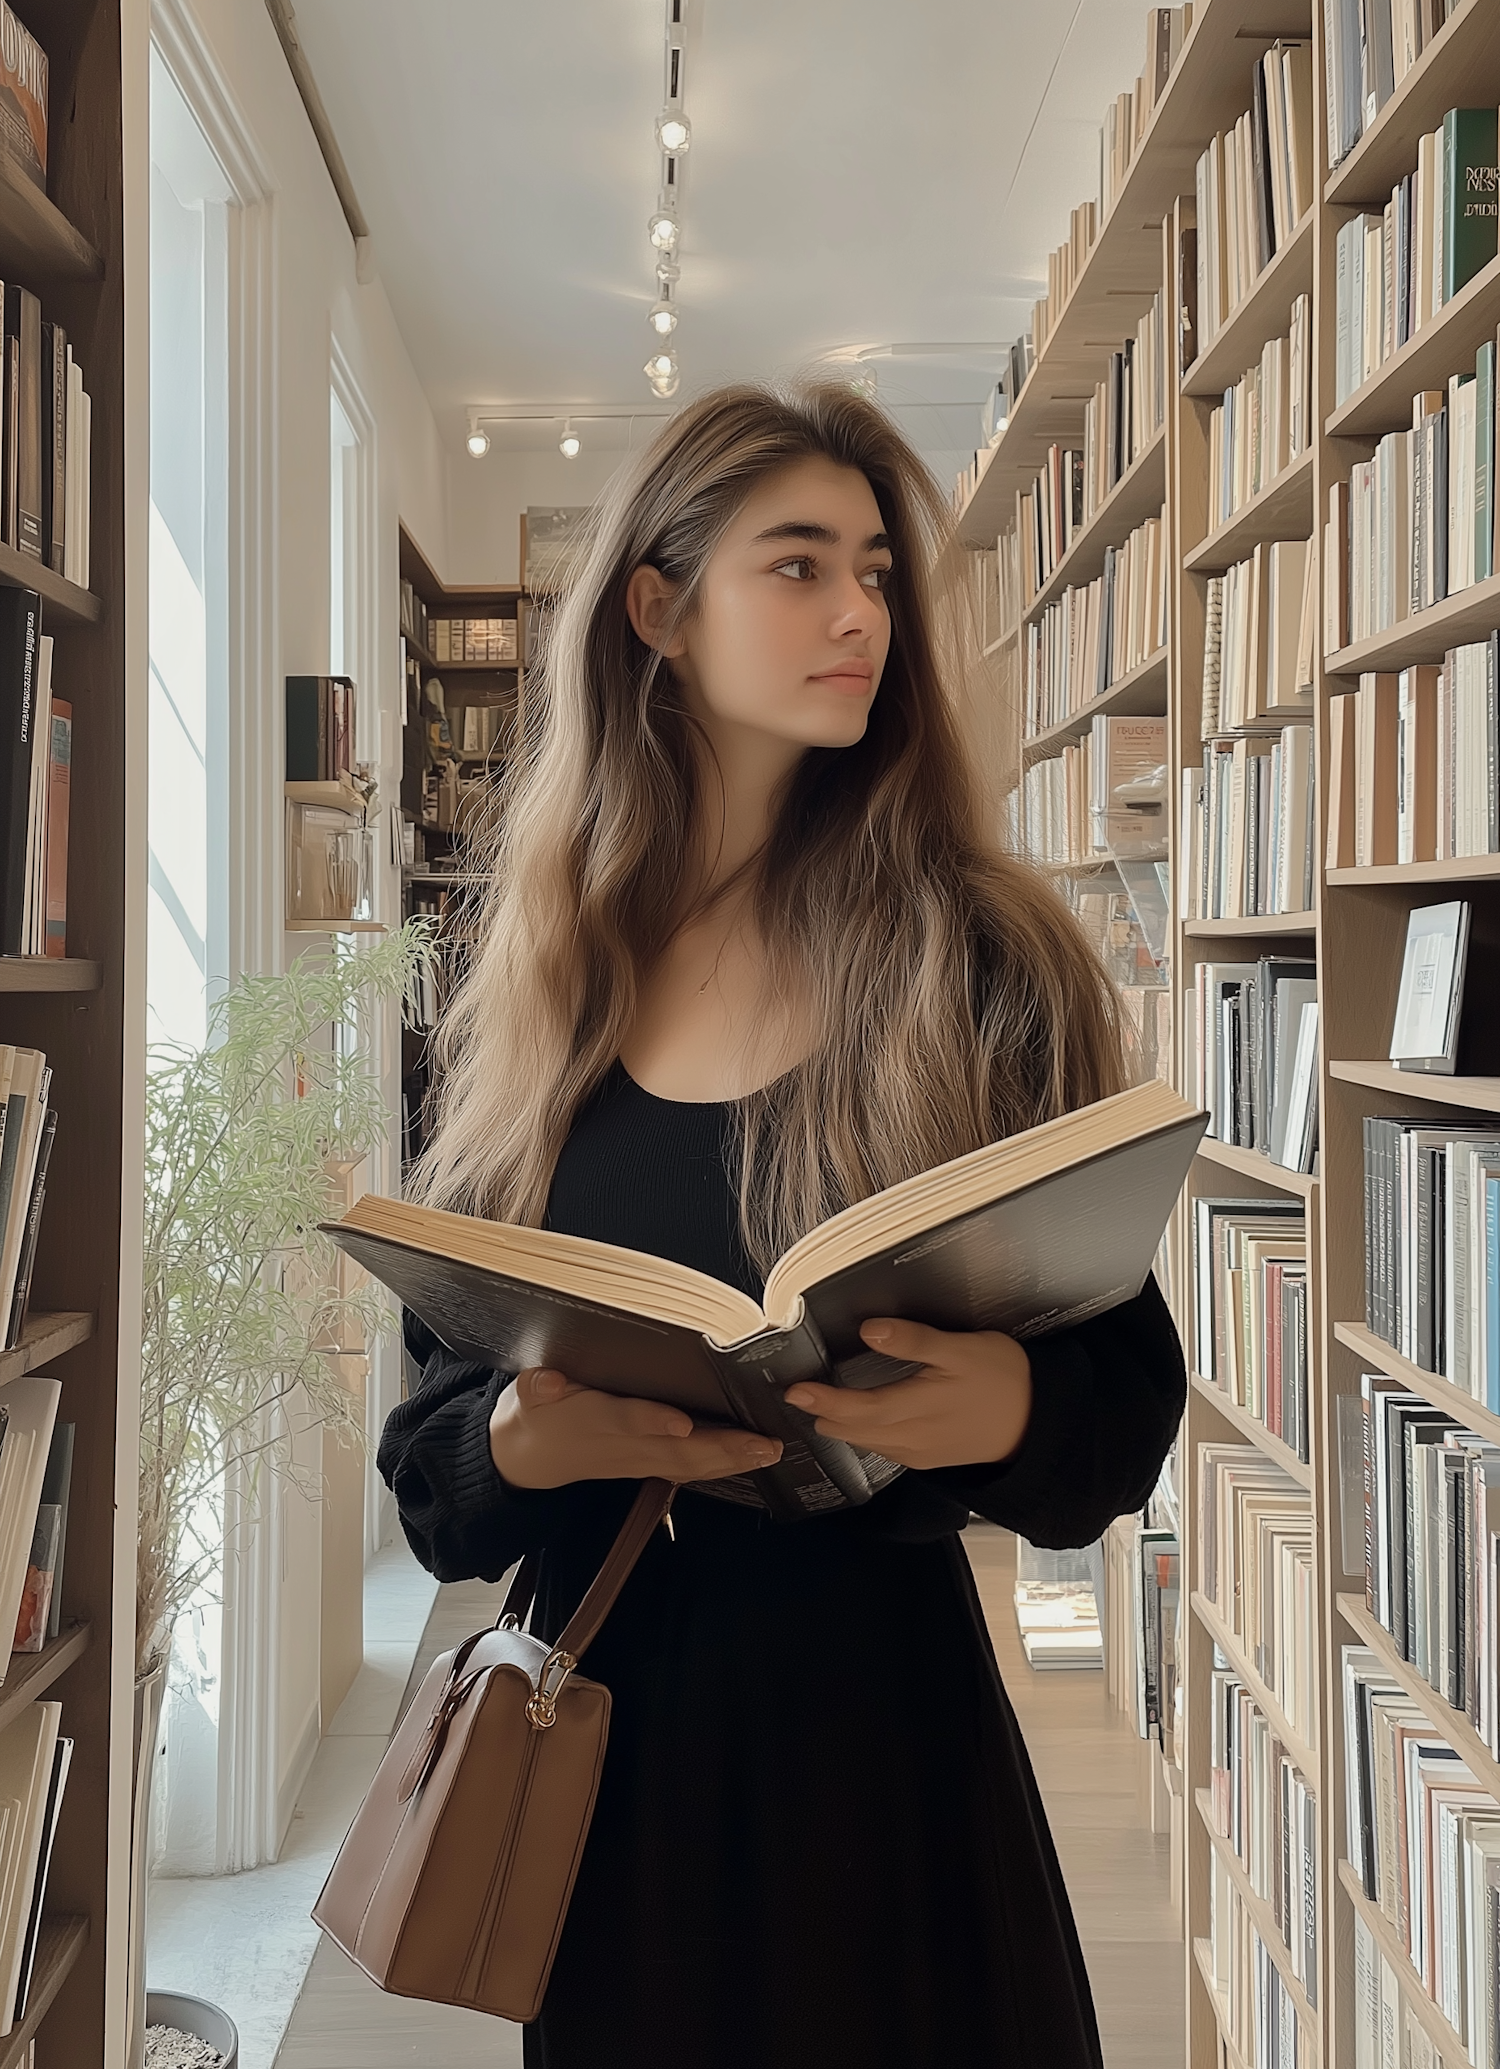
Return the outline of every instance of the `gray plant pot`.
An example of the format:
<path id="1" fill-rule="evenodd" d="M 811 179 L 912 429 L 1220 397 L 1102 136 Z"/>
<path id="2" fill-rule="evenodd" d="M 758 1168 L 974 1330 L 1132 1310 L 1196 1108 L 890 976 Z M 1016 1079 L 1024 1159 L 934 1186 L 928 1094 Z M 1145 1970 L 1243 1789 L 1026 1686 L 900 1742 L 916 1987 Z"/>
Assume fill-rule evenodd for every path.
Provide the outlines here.
<path id="1" fill-rule="evenodd" d="M 235 2025 L 225 2012 L 215 2005 L 198 1997 L 173 1992 L 147 1991 L 146 2022 L 148 2026 L 165 2025 L 199 2038 L 220 2052 L 224 2069 L 238 2069 L 238 2037 Z"/>

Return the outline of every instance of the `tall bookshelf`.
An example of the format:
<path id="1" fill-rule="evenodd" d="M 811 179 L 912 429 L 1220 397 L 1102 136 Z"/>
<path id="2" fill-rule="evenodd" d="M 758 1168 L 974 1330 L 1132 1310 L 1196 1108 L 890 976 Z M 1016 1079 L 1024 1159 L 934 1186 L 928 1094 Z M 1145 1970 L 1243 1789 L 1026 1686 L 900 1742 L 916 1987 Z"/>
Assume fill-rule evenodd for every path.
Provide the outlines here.
<path id="1" fill-rule="evenodd" d="M 1194 1195 L 1287 1199 L 1306 1213 L 1310 1451 L 1305 1462 L 1201 1373 L 1192 1374 L 1181 1442 L 1183 1727 L 1180 1738 L 1188 2063 L 1244 2069 L 1254 2055 L 1236 2042 L 1206 1948 L 1215 1860 L 1260 1931 L 1302 2032 L 1299 2069 L 1355 2069 L 1354 1937 L 1359 1914 L 1399 1981 L 1404 2002 L 1445 2069 L 1479 2069 L 1414 1970 L 1396 1930 L 1369 1901 L 1348 1862 L 1341 1648 L 1366 1644 L 1497 1800 L 1500 1768 L 1466 1718 L 1431 1690 L 1365 1609 L 1363 1575 L 1343 1568 L 1338 1401 L 1358 1391 L 1362 1372 L 1385 1373 L 1480 1435 L 1500 1443 L 1500 1418 L 1398 1356 L 1364 1326 L 1364 1116 L 1429 1114 L 1436 1125 L 1500 1116 L 1500 1078 L 1417 1078 L 1386 1063 L 1408 912 L 1451 896 L 1473 901 L 1477 938 L 1500 921 L 1500 857 L 1341 869 L 1324 866 L 1331 696 L 1355 689 L 1360 673 L 1441 661 L 1447 649 L 1500 627 L 1500 577 L 1478 584 L 1375 638 L 1325 654 L 1319 610 L 1311 713 L 1316 794 L 1311 908 L 1241 920 L 1187 918 L 1178 868 L 1182 770 L 1199 762 L 1206 581 L 1265 541 L 1310 539 L 1322 598 L 1322 528 L 1330 493 L 1385 433 L 1410 424 L 1413 392 L 1444 385 L 1500 327 L 1500 261 L 1495 261 L 1339 406 L 1335 402 L 1336 234 L 1356 209 L 1380 210 L 1448 109 L 1500 103 L 1500 10 L 1492 0 L 1461 0 L 1351 153 L 1330 173 L 1325 105 L 1325 9 L 1303 1 L 1205 0 L 1119 194 L 958 516 L 960 538 L 982 551 L 1016 522 L 1016 499 L 1045 463 L 1048 443 L 1077 441 L 1082 395 L 1100 378 L 1104 356 L 1163 282 L 1163 234 L 1170 254 L 1191 218 L 1196 156 L 1249 105 L 1251 67 L 1276 36 L 1312 43 L 1314 205 L 1230 317 L 1174 380 L 1162 446 L 1121 482 L 1071 554 L 1081 575 L 1138 520 L 1146 472 L 1160 466 L 1171 548 L 1171 628 L 1166 658 L 1121 692 L 1130 708 L 1167 715 L 1173 871 L 1168 948 L 1178 1084 L 1189 1087 L 1193 973 L 1199 961 L 1277 954 L 1316 961 L 1319 998 L 1320 1154 L 1314 1177 L 1285 1170 L 1261 1153 L 1206 1141 L 1172 1231 L 1173 1300 L 1191 1357 L 1189 1207 Z M 1310 1723 L 1299 1732 L 1202 1590 L 1195 1463 L 1203 1443 L 1252 1445 L 1309 1496 L 1314 1524 L 1312 1627 L 1316 1669 Z M 1210 1804 L 1210 1690 L 1216 1659 L 1236 1670 L 1317 1797 L 1318 1972 L 1304 1988 L 1262 1901 L 1215 1830 Z M 1207 497 L 1209 408 L 1286 325 L 1294 296 L 1311 296 L 1311 447 L 1225 525 L 1210 528 Z M 1021 741 L 1018 692 L 1026 616 L 1069 578 L 1060 572 L 1017 621 L 984 625 L 1006 725 L 1005 765 L 1018 770 L 1088 727 L 1102 699 L 1044 738 Z"/>
<path id="2" fill-rule="evenodd" d="M 77 1425 L 61 1633 L 39 1654 L 14 1660 L 0 1693 L 0 1726 L 41 1695 L 59 1701 L 75 1750 L 48 1887 L 48 1908 L 27 2014 L 0 2043 L 0 2069 L 23 2062 L 34 2039 L 39 2069 L 115 2062 L 122 2046 L 128 1936 L 134 1637 L 134 1440 L 138 1298 L 144 843 L 141 831 L 143 577 L 133 556 L 127 591 L 128 510 L 145 511 L 140 442 L 127 440 L 128 408 L 144 422 L 143 363 L 126 349 L 125 250 L 140 180 L 126 170 L 126 137 L 144 144 L 145 31 L 116 0 L 57 0 L 21 10 L 47 52 L 50 70 L 49 178 L 45 195 L 0 161 L 0 277 L 31 287 L 68 334 L 92 399 L 91 593 L 0 547 L 0 582 L 37 588 L 43 598 L 43 630 L 55 638 L 54 687 L 74 708 L 67 960 L 0 959 L 0 1039 L 44 1050 L 53 1069 L 52 1101 L 59 1115 L 27 1330 L 21 1348 L 0 1353 L 0 1384 L 41 1368 L 63 1381 L 60 1417 Z"/>

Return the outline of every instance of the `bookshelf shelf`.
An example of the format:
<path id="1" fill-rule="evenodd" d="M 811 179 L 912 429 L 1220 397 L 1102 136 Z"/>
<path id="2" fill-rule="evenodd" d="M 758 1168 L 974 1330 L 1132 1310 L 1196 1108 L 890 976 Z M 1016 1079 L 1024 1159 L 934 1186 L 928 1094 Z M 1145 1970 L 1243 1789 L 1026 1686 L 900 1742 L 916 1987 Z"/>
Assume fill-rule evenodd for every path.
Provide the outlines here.
<path id="1" fill-rule="evenodd" d="M 1202 399 L 1217 399 L 1254 364 L 1266 342 L 1288 330 L 1294 300 L 1312 290 L 1315 209 L 1310 208 L 1285 246 L 1275 254 L 1246 295 L 1182 377 L 1183 394 Z"/>
<path id="2" fill-rule="evenodd" d="M 100 963 L 91 959 L 28 956 L 0 958 L 0 992 L 19 993 L 84 992 L 99 990 L 102 979 Z"/>
<path id="3" fill-rule="evenodd" d="M 1356 675 L 1368 671 L 1394 671 L 1416 663 L 1440 663 L 1447 649 L 1485 636 L 1500 623 L 1500 576 L 1493 576 L 1370 638 L 1327 655 L 1324 666 L 1329 675 Z"/>
<path id="4" fill-rule="evenodd" d="M 26 2015 L 0 2043 L 0 2069 L 23 2069 L 31 2043 L 47 2012 L 67 1980 L 90 1937 L 89 1920 L 82 1915 L 44 1915 L 38 1933 L 36 1959 Z"/>
<path id="5" fill-rule="evenodd" d="M 1399 1979 L 1402 1996 L 1427 2035 L 1440 2052 L 1443 2069 L 1473 2069 L 1473 2065 L 1457 2032 L 1429 1995 L 1398 1933 L 1379 1906 L 1370 1901 L 1355 1870 L 1346 1859 L 1338 1862 L 1338 1878 L 1341 1886 Z"/>
<path id="6" fill-rule="evenodd" d="M 1279 1164 L 1260 1151 L 1224 1143 L 1206 1135 L 1199 1144 L 1198 1156 L 1257 1183 L 1306 1199 L 1310 1198 L 1318 1183 L 1316 1175 L 1294 1172 Z"/>
<path id="7" fill-rule="evenodd" d="M 46 1363 L 93 1337 L 94 1316 L 85 1312 L 33 1313 L 27 1317 L 19 1346 L 0 1351 L 0 1385 Z"/>
<path id="8" fill-rule="evenodd" d="M 1500 1766 L 1466 1715 L 1454 1709 L 1397 1650 L 1389 1634 L 1356 1594 L 1339 1594 L 1336 1604 L 1345 1622 L 1364 1644 L 1377 1653 L 1387 1671 L 1460 1755 L 1480 1783 L 1500 1801 Z"/>
<path id="9" fill-rule="evenodd" d="M 0 264 L 9 278 L 18 275 L 37 285 L 67 281 L 96 281 L 103 277 L 105 262 L 62 212 L 8 157 L 0 159 Z"/>
<path id="10" fill-rule="evenodd" d="M 439 674 L 449 673 L 456 674 L 462 673 L 515 676 L 518 672 L 520 663 L 515 662 L 464 661 L 432 662 L 432 671 Z"/>
<path id="11" fill-rule="evenodd" d="M 1016 641 L 1019 635 L 1017 630 L 1014 629 L 1003 634 L 983 647 L 982 652 L 983 658 L 988 659 L 998 654 L 1008 645 Z"/>
<path id="12" fill-rule="evenodd" d="M 1206 1992 L 1212 2006 L 1224 2052 L 1228 2069 L 1250 2069 L 1250 2065 L 1234 2044 L 1228 2006 L 1218 1988 L 1214 1976 L 1210 1942 L 1200 1937 L 1193 1941 L 1193 1955 Z"/>
<path id="13" fill-rule="evenodd" d="M 1475 1400 L 1471 1395 L 1442 1376 L 1417 1367 L 1365 1326 L 1350 1322 L 1334 1322 L 1334 1339 L 1357 1354 L 1363 1367 L 1397 1380 L 1408 1390 L 1428 1399 L 1435 1407 L 1492 1441 L 1500 1444 L 1500 1417 Z"/>
<path id="14" fill-rule="evenodd" d="M 1164 426 L 1131 464 L 1083 527 L 1050 576 L 1024 610 L 1023 623 L 1035 621 L 1068 586 L 1088 582 L 1101 572 L 1107 548 L 1120 545 L 1142 522 L 1160 512 L 1165 496 L 1165 430 Z"/>
<path id="15" fill-rule="evenodd" d="M 1312 1467 L 1300 1459 L 1284 1441 L 1215 1385 L 1195 1372 L 1190 1375 L 1191 1385 L 1240 1436 L 1255 1445 L 1310 1493 L 1316 1491 Z"/>
<path id="16" fill-rule="evenodd" d="M 1493 339 L 1500 316 L 1500 261 L 1492 261 L 1388 360 L 1327 419 L 1325 430 L 1330 437 L 1372 439 L 1410 425 L 1413 393 L 1445 385 L 1450 374 L 1466 370 L 1472 373 L 1475 353 L 1485 339 Z"/>
<path id="17" fill-rule="evenodd" d="M 284 921 L 284 930 L 288 932 L 307 932 L 328 935 L 345 935 L 359 933 L 383 934 L 388 931 L 386 923 L 371 920 L 341 919 L 293 919 Z"/>
<path id="18" fill-rule="evenodd" d="M 27 1704 L 39 1698 L 87 1650 L 92 1629 L 87 1622 L 79 1621 L 62 1626 L 57 1637 L 49 1641 L 39 1653 L 28 1655 L 12 1655 L 5 1682 L 0 1685 L 0 1730 L 4 1729 Z"/>
<path id="19" fill-rule="evenodd" d="M 1307 936 L 1315 935 L 1317 928 L 1316 913 L 1309 912 L 1255 915 L 1217 919 L 1190 919 L 1183 922 L 1183 931 L 1189 938 L 1220 939 Z"/>
<path id="20" fill-rule="evenodd" d="M 1485 1112 L 1500 1112 L 1500 1077 L 1446 1077 L 1435 1074 L 1404 1071 L 1389 1062 L 1333 1061 L 1327 1067 L 1333 1079 L 1367 1088 L 1400 1099 Z"/>
<path id="21" fill-rule="evenodd" d="M 1290 464 L 1278 477 L 1182 558 L 1185 572 L 1205 575 L 1218 573 L 1250 555 L 1258 543 L 1310 537 L 1313 526 L 1313 453 L 1310 449 Z"/>
<path id="22" fill-rule="evenodd" d="M 1321 1772 L 1316 1752 L 1290 1723 L 1277 1697 L 1249 1661 L 1240 1641 L 1220 1615 L 1214 1604 L 1198 1590 L 1194 1590 L 1191 1599 L 1194 1614 L 1249 1690 L 1271 1727 L 1304 1777 L 1315 1780 Z"/>
<path id="23" fill-rule="evenodd" d="M 1419 135 L 1437 128 L 1448 108 L 1500 99 L 1500 19 L 1491 0 L 1462 0 L 1407 74 L 1374 123 L 1324 185 L 1324 201 L 1337 207 L 1384 206 L 1394 183 L 1413 167 Z"/>
<path id="24" fill-rule="evenodd" d="M 55 630 L 59 620 L 70 625 L 94 624 L 99 620 L 103 606 L 97 596 L 60 576 L 36 560 L 0 542 L 0 582 L 7 586 L 33 589 L 42 597 L 44 624 L 48 630 Z"/>
<path id="25" fill-rule="evenodd" d="M 1321 2058 L 1320 2033 L 1317 2016 L 1293 1967 L 1291 1955 L 1284 1942 L 1270 1903 L 1256 1892 L 1243 1865 L 1226 1839 L 1218 1831 L 1213 1820 L 1211 1799 L 1207 1790 L 1199 1789 L 1194 1792 L 1195 1807 L 1212 1846 L 1227 1871 L 1241 1901 L 1281 1978 L 1287 1993 L 1307 2033 L 1314 2062 Z"/>
<path id="26" fill-rule="evenodd" d="M 1333 869 L 1326 872 L 1326 882 L 1333 886 L 1411 886 L 1417 888 L 1430 884 L 1457 883 L 1500 877 L 1500 855 L 1484 855 L 1414 863 Z"/>
<path id="27" fill-rule="evenodd" d="M 1096 716 L 1153 715 L 1165 712 L 1167 699 L 1168 651 L 1163 647 L 1073 714 L 1022 742 L 1023 759 L 1029 762 L 1059 751 L 1063 745 L 1089 732 Z"/>

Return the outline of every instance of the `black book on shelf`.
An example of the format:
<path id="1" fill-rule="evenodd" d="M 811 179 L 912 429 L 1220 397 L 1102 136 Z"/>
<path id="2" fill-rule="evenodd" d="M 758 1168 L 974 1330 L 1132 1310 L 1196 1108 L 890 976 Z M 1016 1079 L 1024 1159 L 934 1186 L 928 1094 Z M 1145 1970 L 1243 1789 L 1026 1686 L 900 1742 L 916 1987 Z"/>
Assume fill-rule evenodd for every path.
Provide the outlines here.
<path id="1" fill-rule="evenodd" d="M 42 439 L 41 497 L 41 532 L 42 560 L 59 575 L 64 572 L 66 495 L 68 346 L 66 332 L 60 324 L 44 321 L 41 327 L 41 417 Z"/>
<path id="2" fill-rule="evenodd" d="M 5 1348 L 12 1348 L 19 1344 L 25 1324 L 44 1198 L 47 1168 L 57 1127 L 57 1111 L 51 1107 L 44 1120 L 26 1214 L 26 1219 L 18 1261 L 16 1283 L 5 1339 Z"/>
<path id="3" fill-rule="evenodd" d="M 34 591 L 0 586 L 0 955 L 15 956 L 22 952 L 34 729 L 35 725 L 40 628 L 40 598 Z"/>
<path id="4" fill-rule="evenodd" d="M 40 1497 L 41 1505 L 54 1505 L 61 1511 L 47 1631 L 48 1638 L 57 1638 L 61 1627 L 62 1597 L 76 1426 L 73 1422 L 55 1422 Z"/>
<path id="5" fill-rule="evenodd" d="M 14 351 L 10 356 L 15 388 L 10 415 L 14 430 L 15 528 L 12 543 L 21 554 L 41 560 L 45 557 L 42 527 L 43 436 L 42 431 L 42 334 L 40 301 L 30 290 L 7 282 L 4 300 L 4 329 L 8 347 L 14 339 Z"/>
<path id="6" fill-rule="evenodd" d="M 41 1844 L 35 1879 L 32 1886 L 21 1950 L 18 1987 L 14 2013 L 16 2021 L 24 2018 L 33 1975 L 45 1894 L 60 1811 L 74 1747 L 73 1739 L 58 1737 L 55 1746 L 41 1833 Z"/>
<path id="7" fill-rule="evenodd" d="M 1257 241 L 1253 270 L 1257 274 L 1268 265 L 1276 250 L 1274 209 L 1270 186 L 1270 145 L 1263 65 L 1256 63 L 1251 72 L 1251 107 L 1250 111 L 1252 187 L 1255 211 L 1254 229 Z"/>

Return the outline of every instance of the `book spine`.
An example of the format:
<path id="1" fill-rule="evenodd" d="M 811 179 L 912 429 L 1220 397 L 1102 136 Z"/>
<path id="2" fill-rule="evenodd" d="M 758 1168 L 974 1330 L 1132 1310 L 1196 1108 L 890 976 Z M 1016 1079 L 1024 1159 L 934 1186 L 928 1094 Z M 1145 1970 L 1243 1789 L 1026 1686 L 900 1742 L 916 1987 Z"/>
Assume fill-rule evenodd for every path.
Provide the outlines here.
<path id="1" fill-rule="evenodd" d="M 40 302 L 29 290 L 19 289 L 17 380 L 16 547 L 23 555 L 40 560 L 45 558 L 42 528 L 43 428 L 42 421 L 42 350 Z"/>
<path id="2" fill-rule="evenodd" d="M 308 675 L 287 676 L 285 694 L 286 780 L 301 782 L 325 780 L 326 773 L 322 765 L 322 740 L 320 678 Z"/>
<path id="3" fill-rule="evenodd" d="M 72 705 L 60 700 L 52 701 L 50 754 L 48 774 L 47 843 L 45 887 L 45 954 L 58 958 L 66 958 L 67 908 L 67 874 L 72 742 Z"/>
<path id="4" fill-rule="evenodd" d="M 816 1330 L 806 1317 L 793 1331 L 770 1331 L 726 1350 L 705 1339 L 705 1348 L 740 1424 L 782 1441 L 782 1458 L 774 1465 L 748 1476 L 772 1513 L 794 1519 L 863 1504 L 900 1469 L 871 1459 L 872 1472 L 864 1462 L 865 1456 L 839 1440 L 818 1435 L 813 1418 L 787 1405 L 784 1390 L 801 1379 L 837 1384 L 830 1360 Z"/>
<path id="5" fill-rule="evenodd" d="M 43 1126 L 27 1210 L 26 1223 L 19 1256 L 16 1283 L 5 1339 L 6 1349 L 13 1348 L 20 1343 L 24 1330 L 44 1201 L 47 1170 L 57 1126 L 57 1112 L 54 1108 L 49 1110 Z"/>
<path id="6" fill-rule="evenodd" d="M 30 782 L 38 684 L 40 600 L 33 590 L 0 590 L 0 844 L 0 954 L 12 956 L 22 954 L 27 862 Z"/>
<path id="7" fill-rule="evenodd" d="M 1487 108 L 1450 109 L 1444 119 L 1444 149 L 1443 301 L 1450 301 L 1497 253 L 1496 180 L 1497 110 L 1493 105 Z"/>

